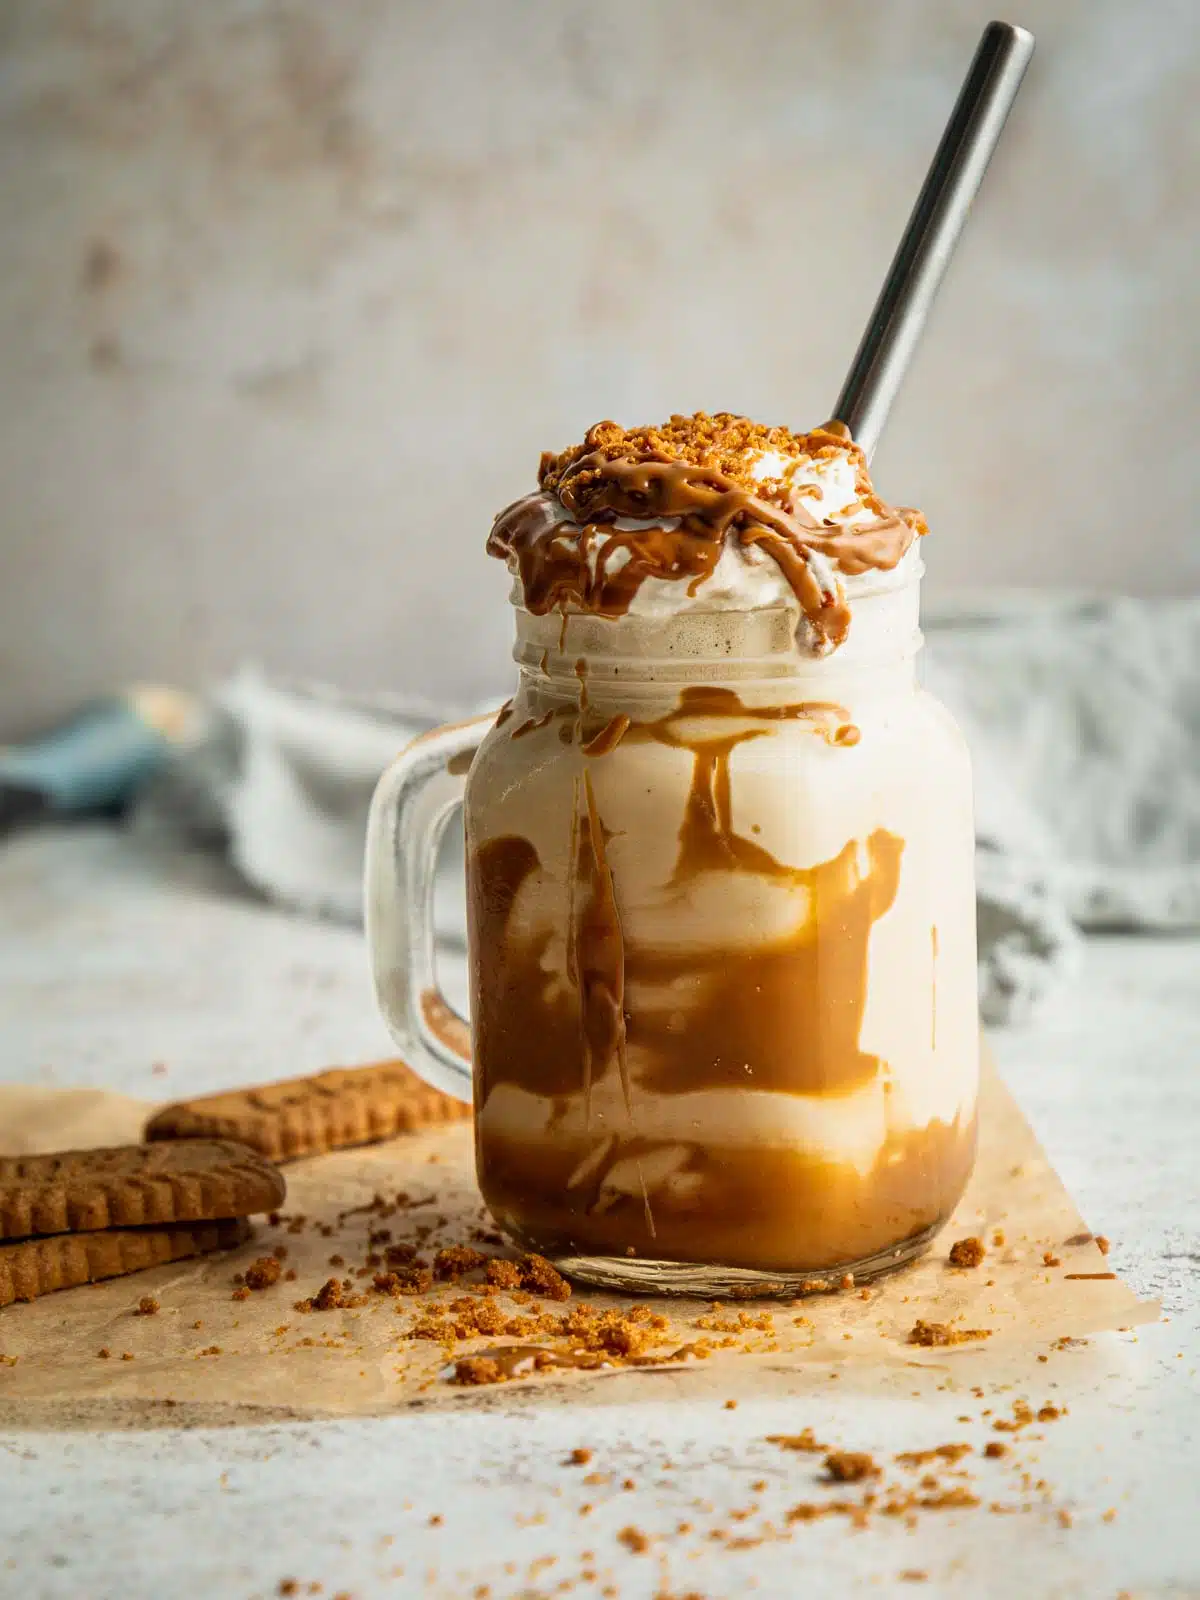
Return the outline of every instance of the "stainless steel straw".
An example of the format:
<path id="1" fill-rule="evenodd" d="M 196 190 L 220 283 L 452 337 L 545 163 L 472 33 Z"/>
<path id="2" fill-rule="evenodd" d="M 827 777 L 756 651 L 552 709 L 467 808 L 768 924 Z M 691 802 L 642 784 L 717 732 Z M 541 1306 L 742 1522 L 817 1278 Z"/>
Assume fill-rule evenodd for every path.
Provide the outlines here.
<path id="1" fill-rule="evenodd" d="M 833 412 L 870 459 L 909 364 L 929 311 L 1017 93 L 1034 48 L 1033 34 L 1018 26 L 993 20 L 987 24 Z"/>

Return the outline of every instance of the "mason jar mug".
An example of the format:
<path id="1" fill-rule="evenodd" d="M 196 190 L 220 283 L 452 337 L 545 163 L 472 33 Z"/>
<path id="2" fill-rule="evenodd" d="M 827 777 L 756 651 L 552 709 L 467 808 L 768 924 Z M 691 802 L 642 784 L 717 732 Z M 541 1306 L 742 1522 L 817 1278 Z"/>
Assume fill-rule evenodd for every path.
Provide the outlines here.
<path id="1" fill-rule="evenodd" d="M 477 1174 L 484 1201 L 507 1236 L 579 1279 L 614 1287 L 702 1294 L 796 1292 L 853 1274 L 859 1281 L 919 1254 L 951 1214 L 973 1166 L 978 1059 L 972 811 L 968 754 L 950 715 L 917 684 L 917 576 L 857 599 L 852 635 L 832 656 L 799 655 L 788 610 L 694 611 L 669 618 L 517 615 L 518 690 L 495 718 L 436 731 L 413 744 L 382 779 L 373 805 L 368 851 L 368 928 L 379 1003 L 405 1060 L 439 1089 L 474 1101 Z M 432 964 L 431 891 L 440 831 L 461 803 L 465 817 L 470 1026 L 439 993 Z"/>

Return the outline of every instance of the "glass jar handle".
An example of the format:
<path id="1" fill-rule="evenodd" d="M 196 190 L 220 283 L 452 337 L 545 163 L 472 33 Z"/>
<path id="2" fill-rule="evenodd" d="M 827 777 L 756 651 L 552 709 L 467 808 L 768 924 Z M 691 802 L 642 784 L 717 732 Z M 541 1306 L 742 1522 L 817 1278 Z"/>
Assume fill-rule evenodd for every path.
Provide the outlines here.
<path id="1" fill-rule="evenodd" d="M 377 1000 L 383 1017 L 407 1064 L 436 1089 L 465 1102 L 473 1098 L 469 1026 L 438 988 L 434 962 L 433 893 L 439 844 L 452 812 L 462 805 L 466 775 L 477 746 L 496 719 L 491 715 L 436 729 L 415 739 L 382 775 L 372 800 L 368 825 L 365 870 L 366 928 Z"/>

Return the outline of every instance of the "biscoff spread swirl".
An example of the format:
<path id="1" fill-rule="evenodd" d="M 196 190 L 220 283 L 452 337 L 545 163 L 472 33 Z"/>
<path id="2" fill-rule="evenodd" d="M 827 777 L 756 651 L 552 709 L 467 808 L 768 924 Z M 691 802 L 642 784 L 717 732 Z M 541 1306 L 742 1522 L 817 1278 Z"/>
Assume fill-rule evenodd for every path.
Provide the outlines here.
<path id="1" fill-rule="evenodd" d="M 521 602 L 534 614 L 584 612 L 614 618 L 633 613 L 798 603 L 810 650 L 824 654 L 844 642 L 852 619 L 843 578 L 896 569 L 926 525 L 919 512 L 887 505 L 875 493 L 863 454 L 839 422 L 801 434 L 727 413 L 672 417 L 664 426 L 625 430 L 612 421 L 593 425 L 580 445 L 541 458 L 538 489 L 498 515 L 488 541 L 488 552 L 505 560 L 518 578 Z"/>

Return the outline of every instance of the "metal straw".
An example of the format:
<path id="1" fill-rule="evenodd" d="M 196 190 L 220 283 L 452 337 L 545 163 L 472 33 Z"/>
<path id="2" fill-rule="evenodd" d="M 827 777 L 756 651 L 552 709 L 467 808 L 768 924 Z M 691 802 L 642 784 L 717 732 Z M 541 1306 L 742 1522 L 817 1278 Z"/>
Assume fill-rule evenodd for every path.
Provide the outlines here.
<path id="1" fill-rule="evenodd" d="M 993 20 L 987 24 L 833 412 L 870 459 L 909 364 L 929 311 L 1017 93 L 1034 48 L 1033 34 L 1018 26 Z"/>

